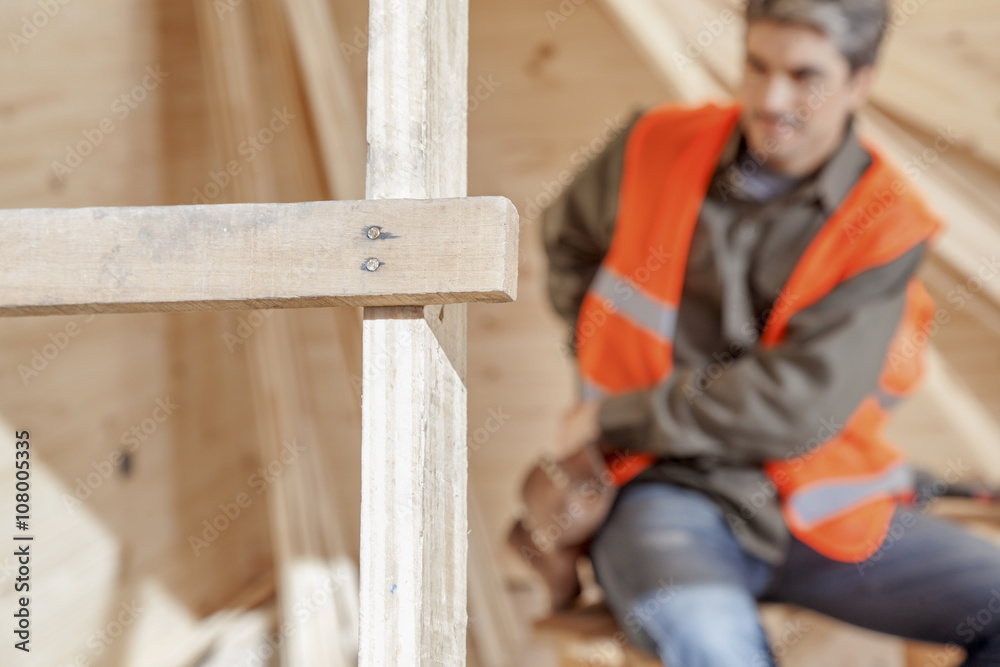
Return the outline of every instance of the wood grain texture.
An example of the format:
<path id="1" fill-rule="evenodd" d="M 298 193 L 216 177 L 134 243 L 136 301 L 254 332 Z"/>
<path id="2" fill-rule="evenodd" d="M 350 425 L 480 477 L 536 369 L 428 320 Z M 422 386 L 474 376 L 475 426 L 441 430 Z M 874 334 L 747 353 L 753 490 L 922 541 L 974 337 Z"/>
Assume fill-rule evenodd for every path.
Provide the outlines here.
<path id="1" fill-rule="evenodd" d="M 302 331 L 306 312 L 297 310 L 275 313 L 246 347 L 262 462 L 282 469 L 270 484 L 268 499 L 281 628 L 288 628 L 279 649 L 280 663 L 286 667 L 346 667 L 356 662 L 358 631 L 358 570 L 347 553 L 340 509 L 332 499 L 338 478 L 328 461 L 335 449 L 356 448 L 360 433 L 350 423 L 330 432 L 319 429 L 319 406 L 309 398 L 318 387 L 310 372 L 310 342 Z M 208 91 L 217 99 L 212 107 L 219 147 L 218 161 L 227 164 L 236 158 L 236 140 L 266 123 L 272 108 L 292 108 L 291 115 L 304 114 L 296 105 L 300 97 L 291 41 L 280 0 L 262 0 L 220 22 L 207 0 L 201 0 L 206 69 L 213 75 Z M 280 142 L 236 176 L 230 192 L 245 201 L 300 201 L 323 196 L 319 181 L 287 176 L 307 169 L 315 161 L 303 123 L 291 124 Z M 356 309 L 334 308 L 346 320 L 359 319 Z M 329 222 L 318 218 L 313 224 L 323 228 Z M 249 70 L 259 74 L 254 77 L 241 76 Z"/>
<path id="2" fill-rule="evenodd" d="M 513 664 L 526 645 L 529 630 L 523 618 L 518 616 L 507 590 L 489 539 L 490 532 L 485 522 L 477 500 L 477 489 L 472 488 L 469 495 L 469 566 L 468 579 L 470 612 L 473 619 L 469 628 L 479 662 L 485 667 L 506 667 Z"/>
<path id="3" fill-rule="evenodd" d="M 673 12 L 673 5 L 659 0 L 604 0 L 610 15 L 619 25 L 625 33 L 631 35 L 652 67 L 660 74 L 675 100 L 692 103 L 710 100 L 724 100 L 727 96 L 724 89 L 702 62 L 694 62 L 685 57 L 686 37 L 683 26 Z"/>
<path id="4" fill-rule="evenodd" d="M 466 311 L 464 306 L 442 308 L 365 308 L 364 333 L 361 559 L 361 623 L 359 665 L 364 666 L 466 665 L 467 593 L 467 392 L 464 380 L 466 345 Z M 371 0 L 369 17 L 367 198 L 374 199 L 401 197 L 463 197 L 466 193 L 467 132 L 468 0 Z M 433 329 L 427 316 L 439 319 Z"/>
<path id="5" fill-rule="evenodd" d="M 0 315 L 33 315 L 86 312 L 124 312 L 352 305 L 404 305 L 513 300 L 516 291 L 517 215 L 512 203 L 498 196 L 466 199 L 363 201 L 67 209 L 25 209 L 0 211 L 0 232 L 6 241 L 0 250 Z M 371 241 L 365 232 L 373 225 L 381 228 L 380 238 Z M 375 257 L 381 264 L 376 271 L 365 270 L 365 260 Z"/>
<path id="6" fill-rule="evenodd" d="M 282 0 L 292 32 L 304 80 L 304 86 L 315 123 L 318 144 L 331 193 L 338 199 L 355 199 L 364 196 L 364 180 L 365 146 L 363 140 L 363 124 L 359 115 L 349 77 L 340 49 L 333 15 L 327 0 Z"/>

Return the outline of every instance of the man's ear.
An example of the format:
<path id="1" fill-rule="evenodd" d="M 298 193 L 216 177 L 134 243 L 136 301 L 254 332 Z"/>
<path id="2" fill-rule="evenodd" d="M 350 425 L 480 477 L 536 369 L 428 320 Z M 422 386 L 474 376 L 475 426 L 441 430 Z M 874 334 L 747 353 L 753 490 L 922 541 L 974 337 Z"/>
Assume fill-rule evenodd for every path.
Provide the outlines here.
<path id="1" fill-rule="evenodd" d="M 850 107 L 853 112 L 860 109 L 867 101 L 875 82 L 875 67 L 872 65 L 866 65 L 860 67 L 854 71 L 849 82 Z"/>

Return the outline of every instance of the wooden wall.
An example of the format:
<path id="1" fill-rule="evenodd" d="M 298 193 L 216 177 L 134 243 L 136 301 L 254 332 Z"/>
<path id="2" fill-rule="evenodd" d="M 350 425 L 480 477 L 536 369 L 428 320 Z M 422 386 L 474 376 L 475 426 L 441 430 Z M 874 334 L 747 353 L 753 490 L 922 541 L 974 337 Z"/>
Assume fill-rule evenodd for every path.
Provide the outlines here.
<path id="1" fill-rule="evenodd" d="M 260 462 L 243 351 L 255 341 L 238 333 L 251 312 L 6 319 L 0 325 L 0 417 L 13 427 L 31 429 L 36 456 L 67 494 L 124 447 L 122 436 L 153 416 L 158 400 L 178 405 L 131 454 L 128 474 L 119 466 L 83 500 L 80 509 L 106 529 L 118 558 L 116 595 L 124 599 L 154 581 L 195 619 L 210 614 L 271 572 L 267 508 L 262 495 L 196 556 L 189 540 L 250 485 Z M 525 577 L 523 565 L 502 543 L 517 506 L 521 475 L 542 452 L 551 451 L 560 413 L 573 402 L 570 365 L 559 349 L 566 333 L 548 305 L 537 212 L 561 188 L 560 175 L 572 174 L 632 109 L 666 100 L 667 91 L 597 1 L 479 0 L 471 7 L 469 194 L 508 196 L 521 212 L 522 251 L 518 302 L 469 308 L 469 398 L 470 490 L 483 508 L 490 539 L 508 577 Z M 16 53 L 9 42 L 0 48 L 0 208 L 185 204 L 210 181 L 213 165 L 204 76 L 191 3 L 184 0 L 80 0 L 66 4 Z M 328 311 L 312 310 L 304 318 L 320 432 L 348 430 L 360 420 L 359 383 L 332 342 L 336 327 Z M 996 335 L 969 311 L 960 313 L 936 341 L 995 419 L 1000 419 Z M 330 0 L 360 107 L 364 103 L 366 2 Z M 357 557 L 361 460 L 355 447 L 334 452 L 339 476 L 335 492 L 353 556 Z M 950 427 L 928 407 L 897 427 L 901 441 L 912 439 L 927 461 L 939 461 Z M 72 172 L 57 177 L 52 162 L 66 162 L 67 148 L 96 135 L 106 117 L 114 126 Z M 0 11 L 0 26 L 14 30 L 39 9 L 36 0 L 8 0 Z M 149 68 L 170 73 L 125 115 L 120 99 L 141 84 Z M 118 606 L 113 595 L 79 611 L 98 628 Z M 21 376 L 39 351 L 38 374 Z M 87 574 L 68 570 L 66 587 Z M 224 334 L 235 334 L 242 342 L 230 350 Z M 0 581 L 0 596 L 9 593 L 9 581 Z"/>

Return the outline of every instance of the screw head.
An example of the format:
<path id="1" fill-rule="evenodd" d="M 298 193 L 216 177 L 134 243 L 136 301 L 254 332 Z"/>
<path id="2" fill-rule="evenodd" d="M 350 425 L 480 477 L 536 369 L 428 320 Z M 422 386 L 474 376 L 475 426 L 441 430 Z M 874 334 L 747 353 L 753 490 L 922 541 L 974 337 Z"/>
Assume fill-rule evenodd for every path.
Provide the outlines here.
<path id="1" fill-rule="evenodd" d="M 367 230 L 367 234 L 368 238 L 373 240 L 378 238 L 380 235 L 380 227 L 372 226 Z"/>
<path id="2" fill-rule="evenodd" d="M 379 260 L 375 258 L 369 258 L 366 262 L 365 266 L 368 271 L 374 272 L 379 268 L 380 264 Z"/>

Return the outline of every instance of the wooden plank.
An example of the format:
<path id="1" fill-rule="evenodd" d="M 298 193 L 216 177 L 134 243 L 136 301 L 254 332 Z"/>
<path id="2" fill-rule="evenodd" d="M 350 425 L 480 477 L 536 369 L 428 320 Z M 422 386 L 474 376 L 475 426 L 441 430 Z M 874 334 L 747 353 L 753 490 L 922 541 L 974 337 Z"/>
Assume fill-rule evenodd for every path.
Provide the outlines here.
<path id="1" fill-rule="evenodd" d="M 315 419 L 308 410 L 306 375 L 295 321 L 291 317 L 296 313 L 278 313 L 258 335 L 258 339 L 246 350 L 254 357 L 252 386 L 266 466 L 274 461 L 285 462 L 290 451 L 297 451 L 294 458 L 271 483 L 269 498 L 283 622 L 290 628 L 286 644 L 282 647 L 283 663 L 293 667 L 306 667 L 320 664 L 334 667 L 351 665 L 356 647 L 356 583 L 353 565 L 344 553 L 343 541 L 330 497 L 330 479 L 324 473 L 322 450 L 330 441 L 316 432 Z M 295 612 L 305 606 L 312 610 L 307 614 Z"/>
<path id="2" fill-rule="evenodd" d="M 700 59 L 685 61 L 685 48 L 688 44 L 684 34 L 678 27 L 669 10 L 669 4 L 661 0 L 604 0 L 604 4 L 612 16 L 638 45 L 639 49 L 678 100 L 692 103 L 713 100 L 723 100 L 728 97 L 728 91 L 708 70 Z"/>
<path id="3" fill-rule="evenodd" d="M 269 576 L 253 582 L 217 612 L 197 621 L 187 616 L 183 607 L 170 597 L 170 592 L 157 586 L 147 585 L 129 593 L 139 598 L 143 612 L 134 627 L 128 628 L 130 644 L 126 657 L 119 662 L 112 663 L 127 667 L 206 667 L 214 662 L 219 642 L 249 617 L 253 615 L 252 611 L 274 595 L 274 579 Z M 164 623 L 164 619 L 170 619 L 173 623 Z"/>
<path id="4" fill-rule="evenodd" d="M 6 241 L 0 248 L 0 315 L 298 307 L 344 305 L 408 305 L 474 301 L 500 302 L 513 300 L 516 292 L 517 214 L 512 204 L 501 196 L 463 199 L 321 202 L 285 204 L 240 204 L 134 208 L 28 209 L 0 211 L 0 232 Z M 365 270 L 369 257 L 380 261 L 376 271 Z M 382 232 L 372 241 L 366 233 L 373 225 Z"/>
<path id="5" fill-rule="evenodd" d="M 412 8 L 403 0 L 385 0 L 386 10 L 378 10 L 370 4 L 367 130 L 369 146 L 366 185 L 367 199 L 426 198 L 465 196 L 467 192 L 467 109 L 468 15 L 467 0 L 446 0 L 462 4 L 460 8 L 428 8 L 429 0 L 419 0 Z M 457 299 L 445 309 L 425 309 L 424 316 L 452 364 L 464 382 L 466 370 L 464 332 L 460 339 L 450 332 L 467 330 L 467 299 Z M 375 31 L 391 31 L 391 37 L 375 42 Z M 459 21 L 455 17 L 458 13 L 465 17 Z M 447 318 L 448 325 L 438 325 Z"/>
<path id="6" fill-rule="evenodd" d="M 473 619 L 470 623 L 470 633 L 474 640 L 478 662 L 485 667 L 506 667 L 514 663 L 516 658 L 526 647 L 528 636 L 528 627 L 516 613 L 494 555 L 486 524 L 479 509 L 475 491 L 470 489 L 469 500 L 469 602 Z"/>
<path id="7" fill-rule="evenodd" d="M 354 663 L 357 655 L 358 614 L 357 568 L 346 553 L 341 517 L 331 497 L 336 480 L 327 459 L 330 446 L 348 446 L 353 429 L 348 425 L 328 435 L 319 435 L 317 406 L 307 398 L 315 386 L 310 376 L 302 332 L 302 312 L 278 312 L 257 333 L 254 341 L 246 346 L 262 457 L 265 467 L 280 463 L 283 471 L 271 481 L 268 496 L 280 612 L 286 640 L 280 645 L 281 664 L 290 667 L 345 667 Z M 202 33 L 209 35 L 203 50 L 215 79 L 210 80 L 210 88 L 220 100 L 212 107 L 220 136 L 247 136 L 267 121 L 271 108 L 295 107 L 302 93 L 297 88 L 288 30 L 276 0 L 261 0 L 222 23 L 213 19 L 207 0 L 201 0 L 204 13 Z M 314 162 L 302 124 L 290 128 L 282 141 L 234 177 L 233 192 L 250 201 L 266 201 L 268 197 L 298 199 L 318 195 L 319 182 L 283 177 Z M 223 142 L 219 156 L 224 164 L 235 158 L 236 144 Z M 254 79 L 239 76 L 249 70 L 260 72 Z M 319 218 L 317 228 L 329 223 Z M 256 32 L 250 19 L 256 18 Z"/>
<path id="8" fill-rule="evenodd" d="M 932 403 L 943 411 L 953 430 L 965 447 L 974 457 L 975 474 L 982 480 L 992 485 L 1000 484 L 1000 426 L 977 397 L 959 377 L 936 348 L 931 344 L 927 358 L 927 378 L 924 389 L 932 398 Z"/>
<path id="9" fill-rule="evenodd" d="M 467 393 L 462 374 L 466 349 L 464 305 L 458 318 L 446 308 L 431 314 L 439 317 L 438 337 L 427 322 L 425 308 L 365 309 L 364 320 L 360 667 L 403 665 L 466 665 L 467 449 Z M 466 195 L 467 126 L 468 0 L 372 0 L 370 4 L 368 83 L 368 163 L 365 195 L 372 200 L 399 197 L 458 197 Z"/>
<path id="10" fill-rule="evenodd" d="M 395 666 L 465 665 L 466 639 L 467 468 L 466 433 L 466 389 L 423 318 L 423 307 L 365 310 L 362 455 L 361 576 L 360 667 Z"/>
<path id="11" fill-rule="evenodd" d="M 947 301 L 948 295 L 956 287 L 961 286 L 969 280 L 970 276 L 961 274 L 953 267 L 946 264 L 939 256 L 931 254 L 920 267 L 919 274 L 926 286 L 939 294 L 933 295 L 940 306 Z M 964 308 L 971 317 L 981 326 L 995 335 L 1000 337 L 1000 310 L 996 306 L 995 302 L 987 298 L 969 298 L 964 303 Z"/>
<path id="12" fill-rule="evenodd" d="M 339 48 L 333 13 L 326 0 L 272 0 L 276 5 L 280 4 L 294 37 L 294 45 L 302 72 L 303 86 L 310 107 L 317 140 L 312 143 L 320 153 L 329 197 L 335 199 L 356 199 L 364 196 L 365 170 L 365 147 L 364 125 L 359 115 L 355 94 L 351 87 L 349 73 Z M 362 341 L 362 309 L 337 308 L 331 310 L 348 374 L 360 377 Z M 360 402 L 358 402 L 358 426 L 360 430 Z M 284 83 L 295 78 L 290 76 L 278 81 Z M 281 17 L 274 16 L 267 26 Z"/>
<path id="13" fill-rule="evenodd" d="M 962 141 L 977 157 L 995 168 L 1000 166 L 1000 125 L 996 112 L 1000 105 L 1000 86 L 995 85 L 998 69 L 986 55 L 969 46 L 962 37 L 962 32 L 948 34 L 943 31 L 933 37 L 926 35 L 912 35 L 904 28 L 889 41 L 880 62 L 880 74 L 872 94 L 872 101 L 884 109 L 921 126 L 932 135 L 940 129 L 953 127 L 962 134 Z"/>
<path id="14" fill-rule="evenodd" d="M 1000 230 L 996 222 L 996 212 L 988 204 L 963 191 L 961 178 L 947 166 L 947 155 L 936 151 L 931 151 L 937 160 L 933 167 L 919 173 L 916 186 L 946 221 L 947 231 L 931 248 L 935 255 L 960 274 L 971 278 L 1000 248 Z M 861 115 L 862 128 L 899 163 L 905 163 L 925 155 L 926 146 L 870 105 Z M 989 300 L 996 310 L 1000 311 L 1000 286 L 994 281 L 987 280 L 982 282 L 982 292 Z"/>
<path id="15" fill-rule="evenodd" d="M 363 131 L 346 67 L 338 46 L 339 40 L 329 5 L 325 0 L 282 0 L 295 37 L 294 42 L 302 68 L 305 85 L 316 128 L 330 191 L 338 199 L 354 199 L 364 196 L 364 177 L 365 147 L 363 141 Z"/>

